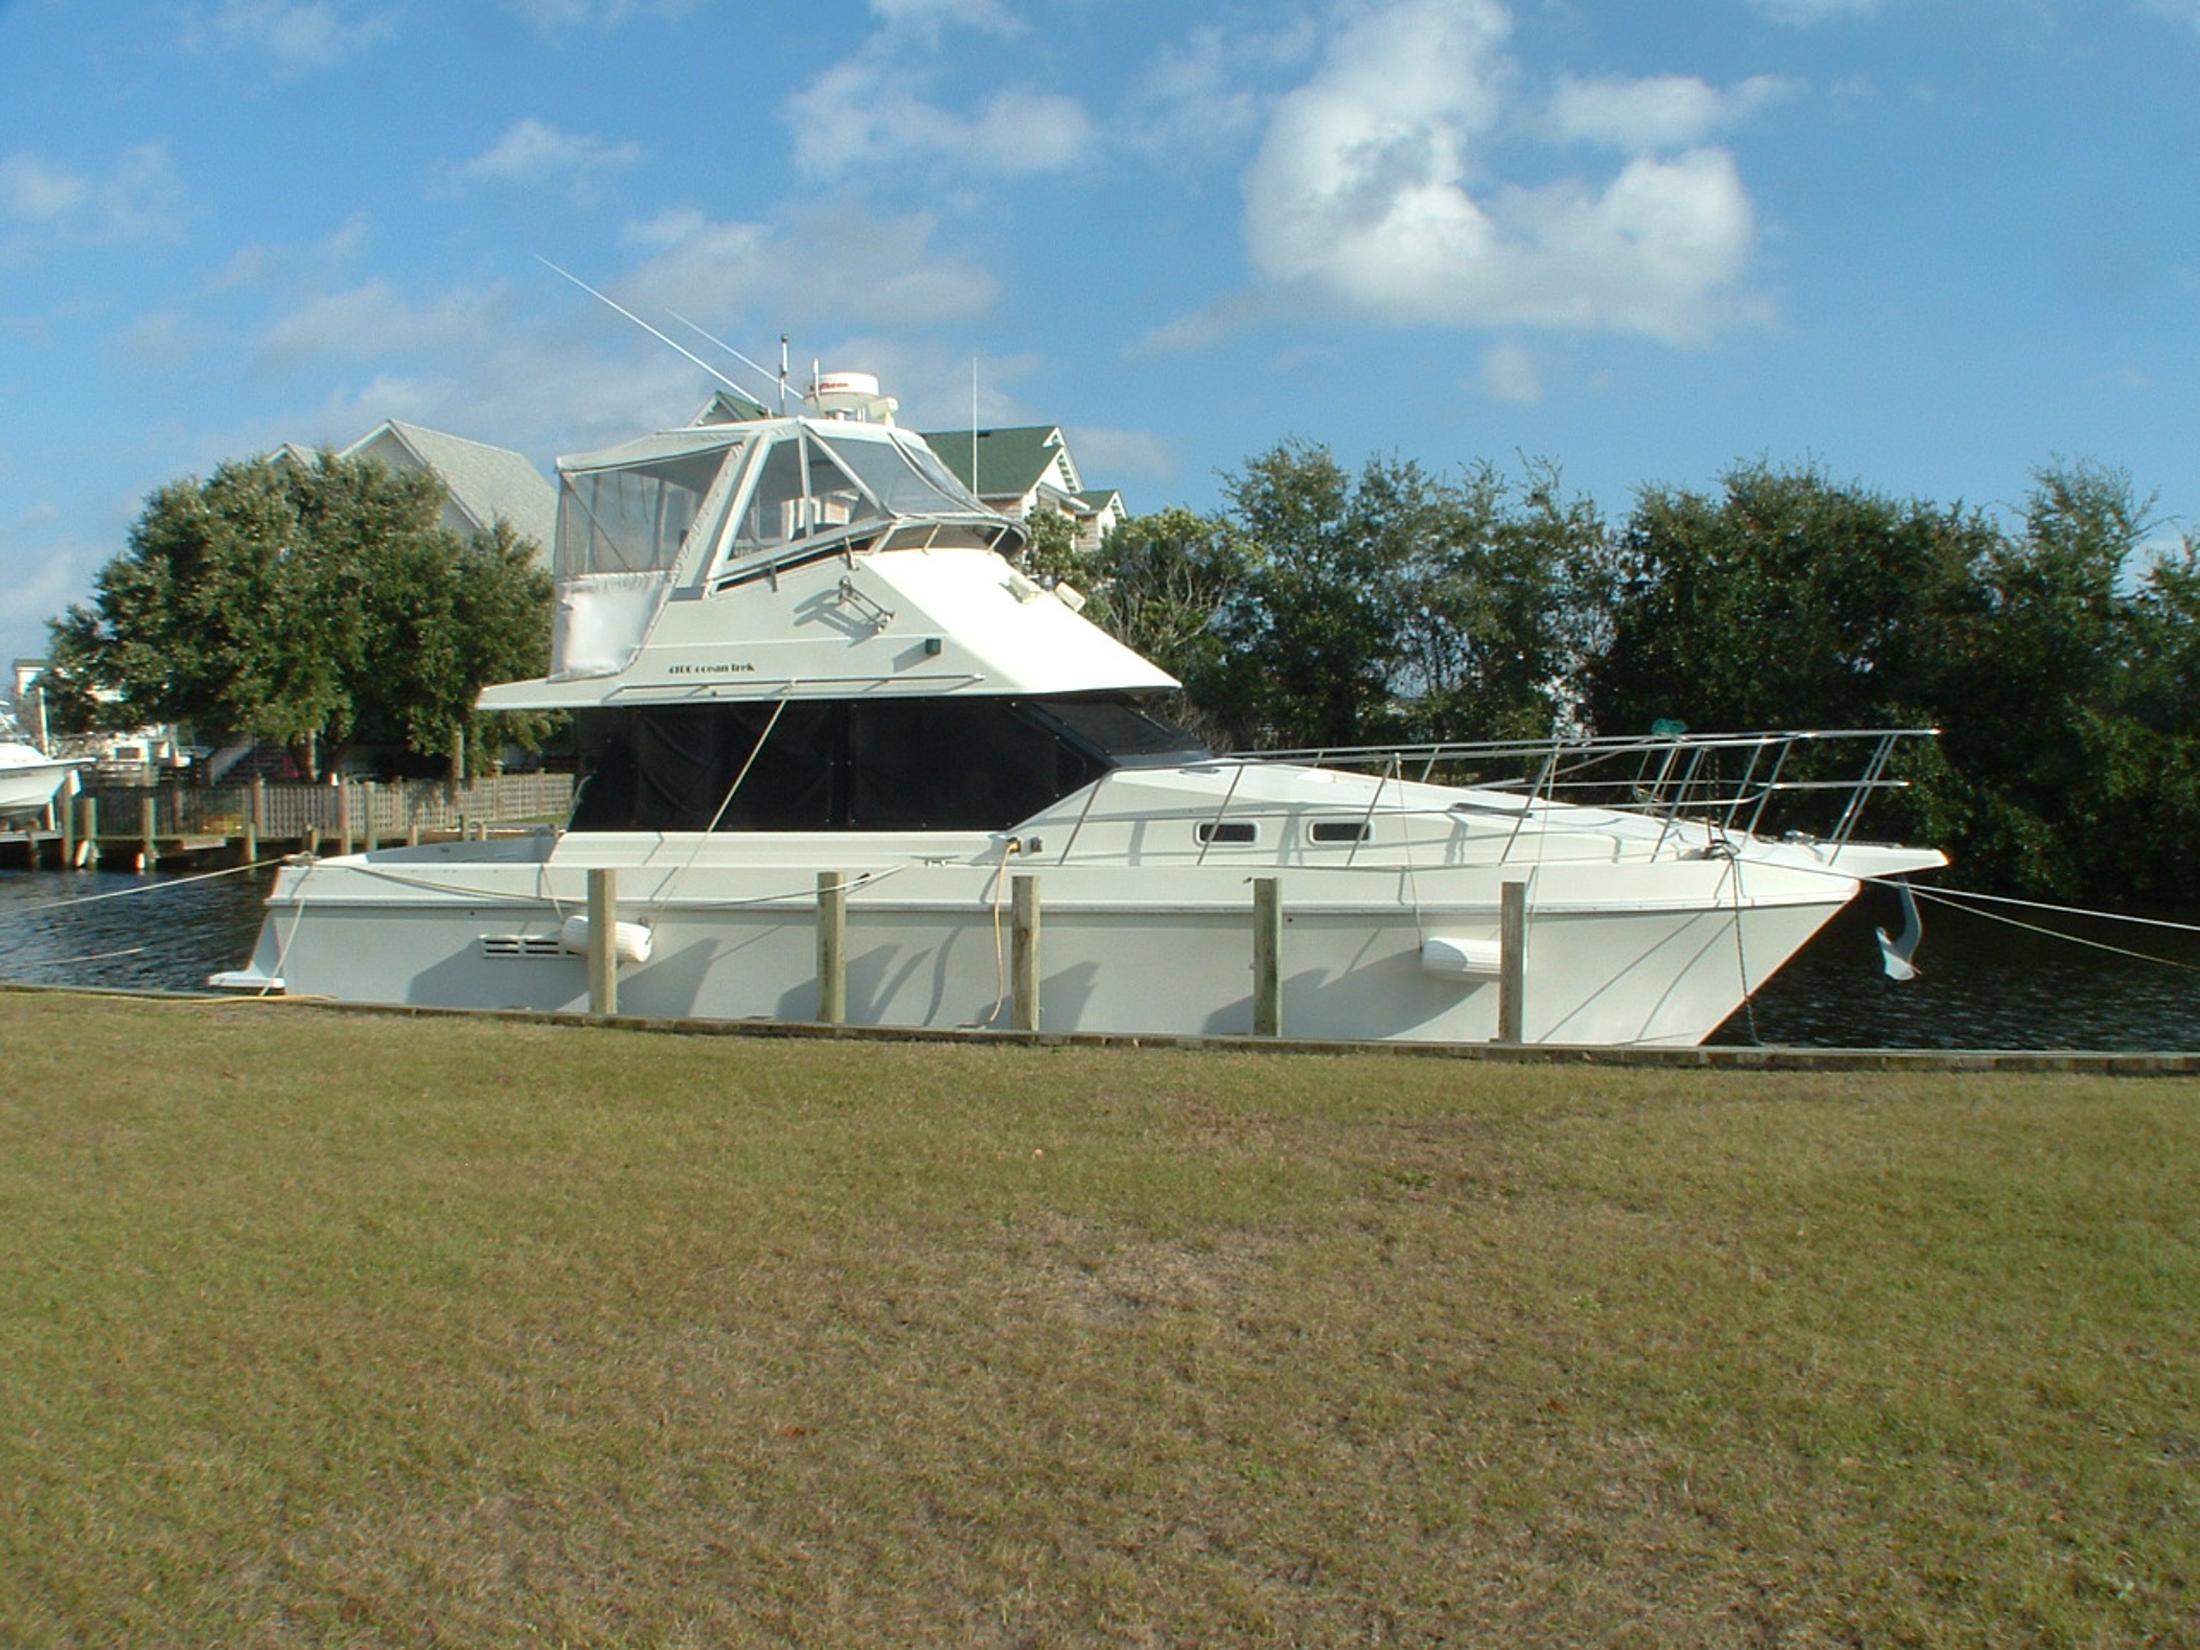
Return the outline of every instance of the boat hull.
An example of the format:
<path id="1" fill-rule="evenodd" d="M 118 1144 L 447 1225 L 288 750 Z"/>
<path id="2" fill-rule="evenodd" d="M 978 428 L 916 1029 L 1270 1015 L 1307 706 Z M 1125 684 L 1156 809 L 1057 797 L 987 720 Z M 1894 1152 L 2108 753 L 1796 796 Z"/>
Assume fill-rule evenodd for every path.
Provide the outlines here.
<path id="1" fill-rule="evenodd" d="M 1855 878 L 1803 866 L 1670 861 L 1658 864 L 1448 868 L 1440 871 L 1281 869 L 1283 1035 L 1321 1039 L 1486 1042 L 1497 1034 L 1497 980 L 1432 971 L 1422 960 L 1429 939 L 1494 949 L 1503 881 L 1528 884 L 1523 1036 L 1531 1043 L 1685 1045 L 1702 1041 L 1855 894 Z M 1039 1013 L 1042 1030 L 1166 1036 L 1241 1036 L 1253 1031 L 1252 877 L 1244 867 L 1143 868 L 1127 901 L 1122 868 L 902 862 L 846 867 L 846 1019 L 850 1024 L 936 1028 L 1008 1026 L 1008 875 L 1035 874 L 1041 901 Z M 252 966 L 220 983 L 363 1002 L 557 1012 L 589 1009 L 586 959 L 560 948 L 562 926 L 586 901 L 586 867 L 551 860 L 455 861 L 430 850 L 398 850 L 289 868 L 282 874 Z M 816 875 L 819 865 L 644 863 L 618 869 L 620 919 L 650 929 L 649 961 L 621 965 L 617 1001 L 623 1013 L 677 1018 L 815 1020 L 818 1010 Z"/>
<path id="2" fill-rule="evenodd" d="M 70 761 L 51 761 L 24 747 L 0 747 L 0 818 L 9 818 L 38 813 L 51 804 L 72 772 L 83 764 Z M 23 756 L 13 757 L 8 753 L 20 750 Z"/>

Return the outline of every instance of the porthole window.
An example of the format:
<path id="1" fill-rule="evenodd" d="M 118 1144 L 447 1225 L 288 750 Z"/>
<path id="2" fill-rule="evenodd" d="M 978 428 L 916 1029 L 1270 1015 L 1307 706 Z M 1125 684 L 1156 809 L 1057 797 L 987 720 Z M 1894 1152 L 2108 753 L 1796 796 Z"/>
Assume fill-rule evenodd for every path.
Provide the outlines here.
<path id="1" fill-rule="evenodd" d="M 1254 843 L 1258 834 L 1254 823 L 1238 821 L 1210 821 L 1198 824 L 1195 829 L 1197 840 L 1203 845 L 1223 844 L 1228 845 L 1244 845 Z"/>
<path id="2" fill-rule="evenodd" d="M 1310 840 L 1317 844 L 1349 844 L 1365 842 L 1370 834 L 1369 824 L 1363 820 L 1316 820 L 1309 827 Z"/>

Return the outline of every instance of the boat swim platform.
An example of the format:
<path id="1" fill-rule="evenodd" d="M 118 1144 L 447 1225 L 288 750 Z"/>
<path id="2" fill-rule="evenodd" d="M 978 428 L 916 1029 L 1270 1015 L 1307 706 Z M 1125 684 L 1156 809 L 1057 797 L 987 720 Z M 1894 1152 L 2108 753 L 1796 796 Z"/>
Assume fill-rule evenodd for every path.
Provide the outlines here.
<path id="1" fill-rule="evenodd" d="M 1427 1042 L 996 1029 L 870 1026 L 764 1019 L 719 1019 L 341 1002 L 324 998 L 59 986 L 0 979 L 0 993 L 133 1000 L 152 1004 L 262 1006 L 302 1014 L 321 1013 L 540 1025 L 676 1036 L 1041 1048 L 1142 1049 L 1282 1055 L 1373 1056 L 1587 1067 L 1793 1073 L 2017 1073 L 2180 1078 L 2200 1077 L 2200 1051 L 2131 1052 L 2127 1051 L 1950 1049 L 1856 1049 L 1761 1045 L 1644 1046 Z"/>

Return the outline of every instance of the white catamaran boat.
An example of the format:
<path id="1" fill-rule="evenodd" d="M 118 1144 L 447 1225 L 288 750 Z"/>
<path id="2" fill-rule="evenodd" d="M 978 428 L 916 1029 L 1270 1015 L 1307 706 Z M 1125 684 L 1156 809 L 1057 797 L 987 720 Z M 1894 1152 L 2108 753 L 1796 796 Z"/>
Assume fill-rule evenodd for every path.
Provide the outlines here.
<path id="1" fill-rule="evenodd" d="M 619 1011 L 650 1016 L 811 1020 L 820 1014 L 820 874 L 845 878 L 845 1019 L 910 1028 L 1008 1025 L 1005 914 L 1014 877 L 1034 876 L 1044 926 L 1036 1009 L 1042 1029 L 1155 1035 L 1244 1034 L 1254 1030 L 1254 882 L 1274 878 L 1281 907 L 1281 1031 L 1296 1038 L 1479 1041 L 1497 1035 L 1503 885 L 1525 885 L 1520 1034 L 1529 1042 L 1687 1045 L 1703 1040 L 1869 880 L 1944 865 L 1940 852 L 1857 841 L 1857 814 L 1909 730 L 1427 747 L 1412 751 L 1214 757 L 1150 707 L 1177 684 L 1011 565 L 1023 531 L 969 493 L 857 374 L 801 415 L 678 429 L 561 463 L 557 627 L 549 676 L 485 690 L 483 709 L 572 713 L 583 775 L 564 829 L 289 862 L 279 874 L 253 961 L 216 984 L 370 1002 L 586 1010 L 589 872 L 615 873 Z M 1777 833 L 1785 806 L 1827 800 L 1835 817 L 1823 836 Z M 1847 741 L 1859 770 L 1835 792 L 1826 756 Z"/>

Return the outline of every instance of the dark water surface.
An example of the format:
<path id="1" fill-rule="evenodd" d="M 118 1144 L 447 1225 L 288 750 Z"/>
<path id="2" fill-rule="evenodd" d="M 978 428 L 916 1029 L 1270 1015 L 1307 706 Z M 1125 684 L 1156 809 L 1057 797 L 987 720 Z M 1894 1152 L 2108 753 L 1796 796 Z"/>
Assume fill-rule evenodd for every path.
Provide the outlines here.
<path id="1" fill-rule="evenodd" d="M 1712 1038 L 1717 1043 L 1842 1047 L 2200 1051 L 2200 934 L 2012 910 L 2014 917 L 2189 965 L 2176 967 L 2109 954 L 1927 901 L 1917 980 L 1899 985 L 1883 977 L 1871 929 L 1900 930 L 1901 916 L 1891 893 L 1869 889 Z M 192 881 L 169 875 L 0 871 L 0 978 L 36 984 L 198 991 L 215 969 L 241 967 L 252 952 L 271 871 Z"/>

